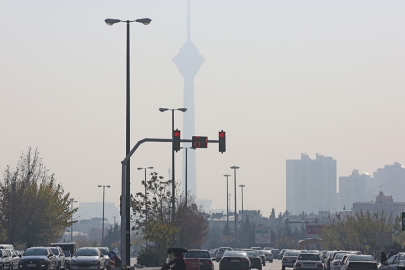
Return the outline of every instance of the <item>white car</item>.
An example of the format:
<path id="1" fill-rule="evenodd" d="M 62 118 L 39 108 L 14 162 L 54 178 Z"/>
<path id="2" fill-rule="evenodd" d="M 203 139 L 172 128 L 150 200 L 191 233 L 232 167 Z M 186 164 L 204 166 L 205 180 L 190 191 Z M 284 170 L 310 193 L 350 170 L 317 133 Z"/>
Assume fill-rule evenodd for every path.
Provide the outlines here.
<path id="1" fill-rule="evenodd" d="M 102 253 L 99 249 L 100 248 L 92 247 L 83 247 L 78 249 L 77 249 L 74 255 L 71 259 L 70 264 L 70 269 L 73 270 L 84 269 L 101 270 L 105 270 L 105 259 Z"/>
<path id="2" fill-rule="evenodd" d="M 263 250 L 263 252 L 265 255 L 266 261 L 271 262 L 273 262 L 273 255 L 271 251 L 272 250 Z"/>
<path id="3" fill-rule="evenodd" d="M 318 254 L 308 253 L 302 253 L 300 254 L 299 254 L 295 263 L 293 267 L 294 270 L 303 270 L 307 269 L 314 270 L 323 270 L 323 265 L 321 260 Z"/>
<path id="4" fill-rule="evenodd" d="M 218 250 L 218 251 L 216 255 L 216 262 L 219 262 L 221 259 L 225 251 L 232 250 L 232 248 L 230 247 L 220 247 Z"/>

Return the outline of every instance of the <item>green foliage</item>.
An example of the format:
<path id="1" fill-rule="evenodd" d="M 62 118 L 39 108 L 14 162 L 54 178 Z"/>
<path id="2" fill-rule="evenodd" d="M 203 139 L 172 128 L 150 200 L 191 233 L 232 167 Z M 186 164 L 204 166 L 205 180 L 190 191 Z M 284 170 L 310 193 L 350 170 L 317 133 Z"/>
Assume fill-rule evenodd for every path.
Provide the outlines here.
<path id="1" fill-rule="evenodd" d="M 3 174 L 3 180 L 0 184 L 0 226 L 5 230 L 8 242 L 12 244 L 25 244 L 26 246 L 43 245 L 49 245 L 50 242 L 58 240 L 68 226 L 69 228 L 72 223 L 70 220 L 73 214 L 77 209 L 71 210 L 70 203 L 69 193 L 65 194 L 61 184 L 56 184 L 56 180 L 53 174 L 49 175 L 48 171 L 44 166 L 37 150 L 33 152 L 30 147 L 26 155 L 22 155 L 15 170 L 8 166 Z"/>
<path id="2" fill-rule="evenodd" d="M 330 218 L 330 224 L 324 227 L 322 232 L 323 248 L 329 249 L 356 250 L 361 250 L 367 254 L 377 255 L 382 248 L 376 240 L 376 234 L 379 232 L 396 232 L 398 235 L 399 217 L 396 218 L 391 215 L 387 215 L 385 211 L 379 212 L 365 212 L 361 211 L 352 215 L 348 215 L 343 217 L 338 214 Z"/>
<path id="3" fill-rule="evenodd" d="M 147 247 L 139 253 L 137 259 L 137 263 L 146 267 L 148 267 L 159 266 L 163 264 L 162 262 L 164 262 L 165 256 L 159 258 L 160 254 L 158 254 L 156 249 L 152 247 Z"/>
<path id="4" fill-rule="evenodd" d="M 119 246 L 121 234 L 120 225 L 119 227 L 118 223 L 115 223 L 114 226 L 109 227 L 111 228 L 107 228 L 107 233 L 104 238 L 104 243 L 101 245 L 106 246 L 107 246 L 111 249 L 112 249 Z"/>

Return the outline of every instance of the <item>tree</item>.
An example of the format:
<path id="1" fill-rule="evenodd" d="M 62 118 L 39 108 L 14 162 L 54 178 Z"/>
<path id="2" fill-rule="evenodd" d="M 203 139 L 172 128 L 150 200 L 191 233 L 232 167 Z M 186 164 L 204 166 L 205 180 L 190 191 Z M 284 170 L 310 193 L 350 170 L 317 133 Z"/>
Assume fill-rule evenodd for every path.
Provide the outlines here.
<path id="1" fill-rule="evenodd" d="M 9 165 L 3 173 L 3 180 L 0 184 L 0 225 L 5 231 L 9 243 L 14 244 L 22 244 L 27 246 L 42 245 L 49 245 L 50 242 L 58 240 L 66 229 L 72 225 L 71 217 L 78 209 L 71 209 L 70 202 L 69 193 L 65 193 L 63 187 L 57 183 L 54 174 L 49 174 L 49 172 L 43 164 L 38 151 L 28 148 L 27 155 L 23 153 L 17 165 L 16 169 L 12 169 Z"/>
<path id="2" fill-rule="evenodd" d="M 110 247 L 110 250 L 119 246 L 121 233 L 120 226 L 119 227 L 118 223 L 115 223 L 114 226 L 109 227 L 111 228 L 107 228 L 107 233 L 104 238 L 104 245 Z"/>

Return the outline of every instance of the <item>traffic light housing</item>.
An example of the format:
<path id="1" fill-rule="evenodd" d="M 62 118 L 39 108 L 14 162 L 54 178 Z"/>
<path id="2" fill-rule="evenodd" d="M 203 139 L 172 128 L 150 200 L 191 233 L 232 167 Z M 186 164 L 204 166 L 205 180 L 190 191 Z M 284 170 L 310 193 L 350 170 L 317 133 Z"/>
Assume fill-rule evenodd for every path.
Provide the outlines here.
<path id="1" fill-rule="evenodd" d="M 222 129 L 219 133 L 219 152 L 224 153 L 222 152 L 226 152 L 226 134 Z"/>
<path id="2" fill-rule="evenodd" d="M 192 136 L 192 147 L 195 148 L 207 148 L 208 144 L 208 137 L 196 136 Z"/>
<path id="3" fill-rule="evenodd" d="M 180 130 L 177 129 L 173 131 L 173 150 L 177 152 L 178 151 L 180 150 L 180 137 L 181 133 Z"/>

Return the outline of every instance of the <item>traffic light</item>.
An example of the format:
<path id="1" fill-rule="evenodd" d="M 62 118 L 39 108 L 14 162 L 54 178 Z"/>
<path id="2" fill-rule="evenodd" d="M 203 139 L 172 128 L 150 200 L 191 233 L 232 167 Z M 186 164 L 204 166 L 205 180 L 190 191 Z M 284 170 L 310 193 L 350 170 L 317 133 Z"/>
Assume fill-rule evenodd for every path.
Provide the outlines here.
<path id="1" fill-rule="evenodd" d="M 224 153 L 222 152 L 226 152 L 226 134 L 222 129 L 219 133 L 219 152 Z"/>
<path id="2" fill-rule="evenodd" d="M 192 147 L 195 148 L 207 148 L 208 144 L 208 138 L 206 137 L 196 136 L 192 136 Z"/>
<path id="3" fill-rule="evenodd" d="M 180 130 L 177 129 L 173 131 L 173 150 L 177 152 L 178 151 L 180 150 Z"/>

